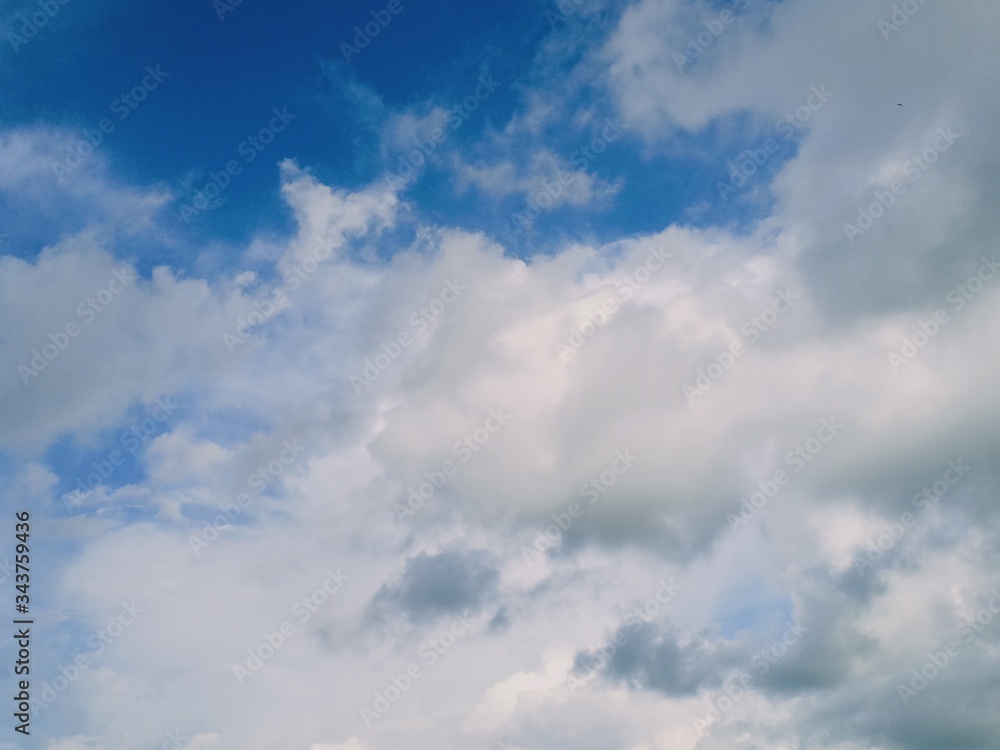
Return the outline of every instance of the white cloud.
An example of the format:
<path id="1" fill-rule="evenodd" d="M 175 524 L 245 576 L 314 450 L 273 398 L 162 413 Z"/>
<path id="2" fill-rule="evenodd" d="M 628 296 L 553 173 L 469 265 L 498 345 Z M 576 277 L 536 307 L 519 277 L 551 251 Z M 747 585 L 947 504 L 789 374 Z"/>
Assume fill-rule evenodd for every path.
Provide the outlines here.
<path id="1" fill-rule="evenodd" d="M 364 746 L 358 738 L 353 736 L 346 741 L 346 742 L 338 744 L 313 744 L 310 748 L 310 750 L 364 750 Z"/>
<path id="2" fill-rule="evenodd" d="M 87 446 L 121 425 L 128 410 L 164 394 L 187 394 L 189 403 L 142 452 L 142 487 L 109 485 L 86 508 L 149 504 L 158 512 L 133 523 L 124 515 L 46 519 L 53 535 L 77 536 L 80 548 L 51 583 L 51 598 L 88 638 L 133 599 L 145 610 L 58 699 L 59 716 L 85 716 L 93 742 L 59 719 L 51 750 L 153 746 L 182 717 L 192 748 L 294 746 L 321 750 L 515 745 L 583 748 L 932 747 L 936 730 L 986 746 L 996 721 L 988 711 L 998 635 L 987 628 L 911 710 L 897 700 L 896 683 L 982 606 L 995 576 L 1000 283 L 988 283 L 960 309 L 946 296 L 996 248 L 996 220 L 983 207 L 993 195 L 997 106 L 983 56 L 995 39 L 994 11 L 979 2 L 944 10 L 926 4 L 903 32 L 883 41 L 876 24 L 884 8 L 809 8 L 798 2 L 756 6 L 731 24 L 696 65 L 678 72 L 669 46 L 715 14 L 707 5 L 645 0 L 628 7 L 602 52 L 609 64 L 596 79 L 617 91 L 616 104 L 656 153 L 678 128 L 698 130 L 750 108 L 764 130 L 824 81 L 834 91 L 775 180 L 776 211 L 746 234 L 678 226 L 520 260 L 484 234 L 424 225 L 402 241 L 401 214 L 413 211 L 381 182 L 353 191 L 328 185 L 290 160 L 280 166 L 281 191 L 298 224 L 288 238 L 256 238 L 244 258 L 262 273 L 241 268 L 219 279 L 186 278 L 164 264 L 125 285 L 27 386 L 16 369 L 69 321 L 86 322 L 76 309 L 137 260 L 115 257 L 100 230 L 78 228 L 30 259 L 0 259 L 0 362 L 7 373 L 0 443 L 27 462 L 9 483 L 27 503 L 51 505 L 59 479 L 45 451 L 67 435 Z M 421 652 L 451 624 L 439 590 L 413 584 L 424 618 L 376 621 L 371 603 L 415 558 L 480 550 L 496 593 L 470 605 L 471 630 L 432 661 Z M 648 623 L 659 635 L 575 694 L 563 683 L 575 657 L 606 644 L 669 575 L 683 591 Z M 854 555 L 956 456 L 973 466 L 967 478 L 873 570 L 857 575 Z M 841 229 L 876 187 L 898 179 L 910 154 L 951 123 L 963 136 L 855 248 Z M 539 151 L 531 174 L 508 159 L 456 165 L 466 183 L 497 195 L 534 190 L 534 176 L 565 166 L 554 151 Z M 7 192 L 35 183 L 46 134 L 6 135 Z M 798 649 L 760 675 L 750 661 L 790 617 L 809 628 Z M 230 353 L 222 338 L 276 289 L 290 300 Z M 694 727 L 740 669 L 756 677 L 746 695 L 709 728 Z M 931 340 L 898 368 L 889 359 L 941 307 L 950 314 Z M 243 491 L 252 501 L 197 554 L 190 540 Z M 288 621 L 293 630 L 243 685 L 233 673 Z M 155 230 L 156 191 L 127 190 L 137 225 Z M 788 477 L 743 527 L 730 522 L 778 471 Z M 392 508 L 423 482 L 440 484 L 411 519 L 400 521 Z M 294 609 L 341 567 L 350 581 L 314 609 Z M 67 632 L 64 651 L 45 651 L 44 681 L 84 646 Z M 369 727 L 359 713 L 393 684 L 402 695 Z M 567 191 L 563 201 L 585 206 L 609 189 L 594 178 Z M 554 527 L 544 559 L 529 565 L 522 550 Z M 691 683 L 666 669 L 672 649 L 690 659 Z M 620 449 L 639 457 L 628 471 L 602 479 Z M 282 465 L 256 494 L 251 477 L 275 460 Z M 498 431 L 483 428 L 491 408 L 513 415 Z M 564 529 L 556 518 L 574 502 L 587 511 Z M 824 418 L 844 425 L 829 442 L 816 437 Z M 378 372 L 358 394 L 350 378 L 365 374 L 367 359 Z M 607 490 L 591 505 L 582 490 L 592 478 Z M 415 115 L 396 124 L 408 136 L 427 125 Z M 292 462 L 279 458 L 288 440 L 303 446 Z M 452 301 L 440 302 L 447 281 L 464 288 Z M 795 302 L 779 312 L 777 292 Z"/>

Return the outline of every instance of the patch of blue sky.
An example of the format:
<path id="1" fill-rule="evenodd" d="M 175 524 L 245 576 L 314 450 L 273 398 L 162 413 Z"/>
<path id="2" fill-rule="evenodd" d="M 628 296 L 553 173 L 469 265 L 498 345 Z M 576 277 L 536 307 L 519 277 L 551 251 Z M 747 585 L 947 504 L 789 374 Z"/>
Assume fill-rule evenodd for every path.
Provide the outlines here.
<path id="1" fill-rule="evenodd" d="M 525 0 L 510 6 L 399 0 L 401 10 L 346 61 L 343 46 L 384 15 L 379 4 L 285 6 L 269 0 L 246 0 L 222 15 L 207 1 L 183 6 L 109 4 L 95 20 L 66 5 L 48 29 L 19 50 L 53 86 L 39 88 L 8 68 L 0 77 L 5 96 L 0 125 L 29 125 L 41 118 L 83 136 L 108 117 L 115 127 L 68 180 L 81 179 L 103 159 L 117 179 L 139 186 L 166 186 L 175 198 L 161 210 L 183 241 L 164 249 L 150 235 L 122 233 L 109 248 L 119 257 L 136 259 L 141 274 L 148 277 L 155 257 L 208 275 L 241 270 L 240 245 L 261 231 L 285 236 L 296 231 L 292 213 L 281 197 L 278 162 L 290 157 L 335 187 L 355 189 L 397 171 L 407 143 L 381 143 L 382 129 L 391 117 L 411 107 L 419 115 L 430 104 L 450 107 L 470 95 L 480 74 L 493 75 L 501 84 L 440 146 L 401 195 L 420 209 L 422 222 L 484 231 L 520 258 L 551 251 L 566 239 L 599 243 L 627 234 L 659 231 L 671 221 L 702 226 L 723 225 L 746 231 L 771 208 L 766 183 L 795 150 L 789 142 L 734 194 L 720 196 L 718 183 L 729 179 L 726 163 L 747 148 L 759 148 L 767 134 L 750 127 L 734 137 L 733 123 L 714 123 L 699 134 L 677 134 L 667 154 L 649 156 L 627 135 L 585 164 L 588 177 L 617 187 L 612 195 L 577 205 L 564 203 L 539 213 L 528 230 L 509 234 L 512 215 L 525 209 L 532 194 L 516 191 L 500 196 L 457 190 L 452 158 L 494 160 L 498 154 L 490 139 L 524 105 L 523 84 L 541 74 L 564 79 L 586 45 L 557 44 L 550 50 L 539 45 L 566 37 L 599 37 L 617 11 L 612 7 L 597 15 L 562 14 L 557 6 Z M 533 154 L 544 149 L 571 163 L 613 114 L 613 103 L 592 90 L 567 88 L 564 109 L 538 133 L 502 144 L 519 170 L 526 170 Z M 5 250 L 25 258 L 79 224 L 91 209 L 85 201 L 64 200 L 57 219 L 30 204 L 0 208 L 0 217 L 22 234 L 5 239 Z M 275 107 L 296 117 L 259 150 L 247 142 L 271 121 Z M 120 103 L 157 65 L 168 74 L 133 107 Z M 216 197 L 181 222 L 180 215 L 210 183 L 226 182 Z M 376 105 L 344 95 L 344 87 L 367 90 Z M 593 128 L 570 125 L 585 106 Z M 219 180 L 231 160 L 239 165 L 239 174 Z M 194 250 L 214 242 L 217 253 Z M 179 54 L 178 38 L 190 54 Z"/>
<path id="2" fill-rule="evenodd" d="M 779 634 L 791 616 L 793 607 L 792 602 L 786 595 L 762 578 L 739 581 L 739 585 L 729 588 L 720 595 L 719 605 L 713 616 L 713 621 L 723 637 L 732 640 L 744 634 L 755 640 L 762 638 L 766 639 L 769 634 Z"/>

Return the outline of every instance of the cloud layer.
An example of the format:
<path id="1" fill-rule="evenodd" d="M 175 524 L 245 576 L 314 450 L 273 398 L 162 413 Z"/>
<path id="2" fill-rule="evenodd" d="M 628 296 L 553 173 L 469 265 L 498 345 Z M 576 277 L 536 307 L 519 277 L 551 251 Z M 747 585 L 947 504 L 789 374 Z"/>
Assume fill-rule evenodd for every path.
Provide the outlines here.
<path id="1" fill-rule="evenodd" d="M 34 253 L 0 255 L 0 468 L 11 504 L 30 507 L 46 572 L 40 574 L 35 721 L 46 750 L 181 748 L 537 748 L 909 750 L 992 747 L 997 735 L 998 572 L 1000 237 L 995 217 L 998 110 L 993 55 L 998 27 L 994 5 L 739 3 L 638 2 L 567 13 L 531 64 L 519 110 L 503 125 L 470 124 L 427 159 L 456 200 L 474 193 L 487 214 L 517 205 L 566 173 L 565 189 L 547 210 L 605 211 L 635 175 L 615 159 L 578 165 L 555 144 L 554 124 L 600 134 L 605 119 L 571 106 L 581 96 L 629 126 L 618 145 L 651 169 L 698 136 L 704 181 L 751 219 L 736 226 L 678 222 L 605 240 L 553 232 L 539 253 L 425 208 L 392 166 L 365 186 L 344 187 L 287 153 L 273 171 L 291 230 L 261 231 L 241 246 L 167 252 L 191 241 L 164 208 L 187 198 L 166 185 L 134 185 L 95 153 L 90 168 L 67 187 L 49 167 L 72 134 L 51 126 L 0 132 L 0 184 L 14 241 L 40 235 L 24 225 L 43 218 L 55 227 Z M 436 102 L 382 112 L 380 155 L 428 129 Z M 560 35 L 588 20 L 602 30 L 571 55 L 560 48 Z"/>

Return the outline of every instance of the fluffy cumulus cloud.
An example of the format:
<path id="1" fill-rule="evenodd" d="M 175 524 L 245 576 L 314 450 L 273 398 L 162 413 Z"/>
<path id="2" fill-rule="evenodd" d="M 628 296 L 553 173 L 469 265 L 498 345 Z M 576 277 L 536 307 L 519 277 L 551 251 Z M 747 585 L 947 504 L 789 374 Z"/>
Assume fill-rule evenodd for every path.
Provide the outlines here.
<path id="1" fill-rule="evenodd" d="M 1000 434 L 1000 229 L 996 220 L 999 108 L 994 68 L 1000 18 L 994 4 L 637 1 L 598 7 L 569 1 L 539 14 L 546 37 L 504 122 L 467 120 L 426 158 L 439 172 L 393 180 L 398 144 L 432 137 L 444 97 L 369 108 L 384 169 L 362 181 L 342 180 L 279 144 L 262 160 L 284 223 L 228 241 L 228 258 L 177 223 L 167 209 L 185 198 L 171 182 L 138 181 L 99 154 L 67 185 L 50 167 L 75 134 L 40 123 L 0 132 L 0 183 L 10 235 L 0 247 L 0 471 L 10 509 L 30 508 L 36 558 L 31 735 L 44 750 L 489 748 L 907 750 L 996 746 L 1000 628 Z M 605 214 L 641 176 L 675 158 L 689 144 L 713 195 L 743 212 L 739 222 L 614 222 L 590 233 L 554 230 L 537 253 L 506 243 L 503 212 L 565 177 L 553 207 Z M 607 120 L 629 123 L 614 155 L 574 165 L 564 131 L 600 133 L 606 119 L 579 102 L 604 100 Z M 423 178 L 456 204 L 453 217 L 414 186 Z M 372 45 L 360 64 L 416 11 L 406 8 Z M 482 200 L 482 227 L 460 205 Z"/>

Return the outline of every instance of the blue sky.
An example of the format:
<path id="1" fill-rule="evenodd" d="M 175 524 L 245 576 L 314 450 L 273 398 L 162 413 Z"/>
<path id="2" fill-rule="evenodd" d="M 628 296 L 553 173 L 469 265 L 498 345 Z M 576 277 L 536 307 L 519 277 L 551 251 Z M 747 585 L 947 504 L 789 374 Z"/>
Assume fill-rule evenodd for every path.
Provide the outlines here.
<path id="1" fill-rule="evenodd" d="M 4 731 L 0 750 L 111 750 L 583 748 L 587 750 L 992 750 L 997 734 L 995 671 L 998 641 L 997 372 L 1000 311 L 996 62 L 998 9 L 985 0 L 944 7 L 915 0 L 818 5 L 800 0 L 527 0 L 511 3 L 288 3 L 220 0 L 182 4 L 17 0 L 0 11 L 0 482 L 6 515 L 31 511 L 32 735 Z M 4 601 L 13 601 L 12 546 L 0 551 Z"/>
<path id="2" fill-rule="evenodd" d="M 177 215 L 230 159 L 241 161 L 242 171 L 224 191 L 224 204 L 177 228 L 187 243 L 246 241 L 254 232 L 288 230 L 289 214 L 276 193 L 276 161 L 291 157 L 311 166 L 319 177 L 352 189 L 376 179 L 418 143 L 415 137 L 385 145 L 379 132 L 399 113 L 458 104 L 473 91 L 479 74 L 489 74 L 501 84 L 436 151 L 438 159 L 484 147 L 483 138 L 504 128 L 518 112 L 532 86 L 552 75 L 570 85 L 569 107 L 588 115 L 589 124 L 566 117 L 514 140 L 508 147 L 525 156 L 542 146 L 568 159 L 592 142 L 616 111 L 598 86 L 568 82 L 568 68 L 612 27 L 621 8 L 611 6 L 587 15 L 540 9 L 533 1 L 514 7 L 407 3 L 361 52 L 346 59 L 340 44 L 353 44 L 356 28 L 372 22 L 376 8 L 316 4 L 287 13 L 280 4 L 244 3 L 228 9 L 206 3 L 168 10 L 144 5 L 103 10 L 98 19 L 73 4 L 62 7 L 35 39 L 20 45 L 0 75 L 4 99 L 0 122 L 9 129 L 44 124 L 84 135 L 107 117 L 115 127 L 100 143 L 101 165 L 84 155 L 81 169 L 109 167 L 117 177 L 142 185 L 167 185 L 174 194 Z M 745 224 L 754 220 L 758 207 L 728 205 L 717 200 L 720 172 L 709 155 L 731 149 L 734 156 L 757 140 L 740 113 L 729 123 L 716 123 L 700 133 L 685 133 L 660 154 L 643 153 L 629 134 L 586 163 L 586 169 L 602 180 L 623 182 L 617 197 L 598 212 L 570 207 L 543 214 L 529 241 L 520 238 L 511 251 L 526 254 L 533 247 L 567 239 L 566 226 L 574 226 L 570 238 L 604 240 L 629 232 L 652 231 L 673 221 Z M 445 164 L 425 167 L 405 195 L 423 207 L 434 220 L 499 235 L 508 226 L 510 214 L 527 208 L 527 201 L 461 189 Z M 284 108 L 296 119 L 248 164 L 239 146 L 269 123 L 273 107 Z M 143 81 L 150 66 L 167 74 L 140 102 L 129 103 L 129 92 Z M 51 241 L 60 229 L 59 220 L 39 216 L 32 240 Z M 7 241 L 13 251 L 28 253 L 31 242 L 17 242 L 12 233 Z M 182 265 L 191 251 L 175 247 Z M 692 214 L 686 209 L 708 203 L 707 210 Z M 16 19 L 9 28 L 20 35 Z"/>

